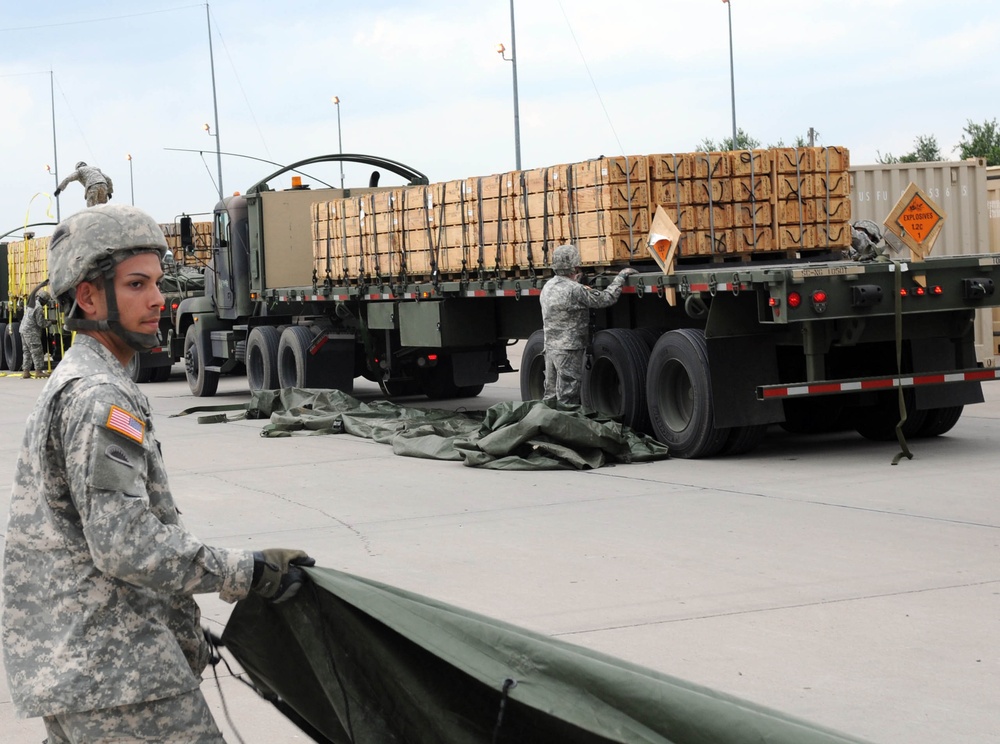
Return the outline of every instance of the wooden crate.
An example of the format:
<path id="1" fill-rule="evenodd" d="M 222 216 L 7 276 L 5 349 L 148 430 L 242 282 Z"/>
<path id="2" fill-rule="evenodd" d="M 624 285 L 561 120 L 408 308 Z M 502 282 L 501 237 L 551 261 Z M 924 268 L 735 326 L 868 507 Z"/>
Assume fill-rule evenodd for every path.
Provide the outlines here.
<path id="1" fill-rule="evenodd" d="M 648 167 L 651 181 L 664 181 L 687 180 L 694 177 L 694 153 L 681 153 L 679 154 L 658 154 L 648 156 Z"/>
<path id="2" fill-rule="evenodd" d="M 759 150 L 742 150 L 730 152 L 730 172 L 733 177 L 747 177 L 769 179 L 774 163 L 774 153 L 769 149 Z"/>

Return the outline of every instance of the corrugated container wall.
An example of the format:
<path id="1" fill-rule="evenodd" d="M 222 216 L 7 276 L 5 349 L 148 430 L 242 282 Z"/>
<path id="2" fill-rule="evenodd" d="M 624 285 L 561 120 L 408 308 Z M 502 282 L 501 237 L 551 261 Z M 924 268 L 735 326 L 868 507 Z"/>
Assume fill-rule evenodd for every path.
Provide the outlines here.
<path id="1" fill-rule="evenodd" d="M 987 167 L 987 201 L 989 241 L 990 252 L 1000 252 L 1000 166 Z M 1000 308 L 994 307 L 993 312 L 994 350 L 1000 357 L 1000 315 Z"/>
<path id="2" fill-rule="evenodd" d="M 992 223 L 989 199 L 999 198 L 996 191 L 992 197 L 987 196 L 987 167 L 984 159 L 972 159 L 963 161 L 948 161 L 850 167 L 852 223 L 867 218 L 881 226 L 911 182 L 921 188 L 946 214 L 944 226 L 931 251 L 931 256 L 969 255 L 1000 251 L 1000 246 L 990 241 Z M 976 327 L 976 347 L 978 360 L 990 368 L 1000 362 L 994 338 L 994 312 L 988 308 L 977 312 Z"/>

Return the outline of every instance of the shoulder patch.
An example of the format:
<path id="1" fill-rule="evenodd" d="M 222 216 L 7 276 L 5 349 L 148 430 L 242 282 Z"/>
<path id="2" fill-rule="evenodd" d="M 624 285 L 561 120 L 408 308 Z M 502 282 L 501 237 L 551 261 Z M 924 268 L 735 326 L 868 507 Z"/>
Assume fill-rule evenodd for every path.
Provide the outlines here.
<path id="1" fill-rule="evenodd" d="M 145 424 L 128 412 L 117 406 L 112 405 L 105 424 L 106 428 L 119 433 L 141 444 L 144 440 Z"/>

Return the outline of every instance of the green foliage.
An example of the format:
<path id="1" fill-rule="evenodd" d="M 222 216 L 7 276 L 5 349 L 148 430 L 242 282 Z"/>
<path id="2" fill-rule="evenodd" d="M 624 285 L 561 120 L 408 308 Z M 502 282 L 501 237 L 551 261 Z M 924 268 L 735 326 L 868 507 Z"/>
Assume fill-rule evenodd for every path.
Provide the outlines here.
<path id="1" fill-rule="evenodd" d="M 943 159 L 940 148 L 934 135 L 918 135 L 914 143 L 914 150 L 907 154 L 897 157 L 888 152 L 884 155 L 877 151 L 877 161 L 882 164 L 909 163 L 941 161 Z"/>
<path id="2" fill-rule="evenodd" d="M 964 135 L 956 148 L 960 153 L 961 159 L 974 158 L 985 158 L 989 166 L 1000 165 L 1000 132 L 996 118 L 991 121 L 985 121 L 980 125 L 969 120 L 964 130 L 968 140 Z"/>
<path id="3" fill-rule="evenodd" d="M 740 128 L 737 128 L 736 147 L 733 147 L 733 137 L 727 137 L 718 142 L 706 137 L 696 148 L 697 151 L 708 152 L 716 152 L 737 149 L 742 150 L 755 149 L 759 148 L 761 144 L 759 140 L 753 138 Z"/>

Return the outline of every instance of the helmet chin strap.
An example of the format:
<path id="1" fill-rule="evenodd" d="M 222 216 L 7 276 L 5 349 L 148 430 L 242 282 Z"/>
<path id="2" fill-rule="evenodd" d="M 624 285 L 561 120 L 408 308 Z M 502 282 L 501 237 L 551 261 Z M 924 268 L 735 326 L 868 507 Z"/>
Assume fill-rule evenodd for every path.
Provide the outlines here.
<path id="1" fill-rule="evenodd" d="M 108 257 L 101 261 L 98 267 L 105 280 L 104 285 L 108 317 L 102 320 L 89 320 L 72 317 L 77 308 L 77 303 L 75 299 L 64 323 L 65 328 L 70 331 L 89 330 L 113 333 L 123 340 L 131 349 L 141 352 L 157 347 L 160 343 L 159 334 L 145 334 L 128 330 L 121 324 L 114 286 L 115 264 L 112 258 Z"/>

